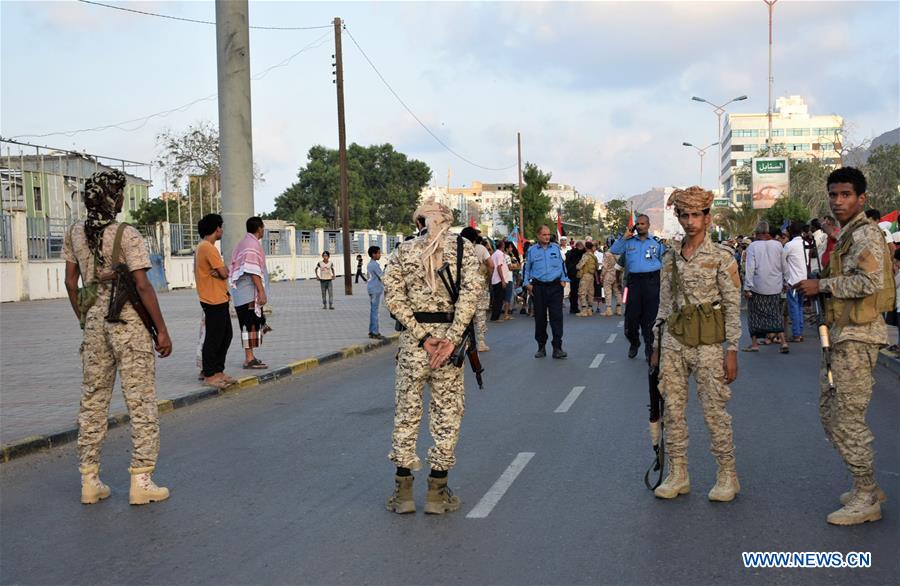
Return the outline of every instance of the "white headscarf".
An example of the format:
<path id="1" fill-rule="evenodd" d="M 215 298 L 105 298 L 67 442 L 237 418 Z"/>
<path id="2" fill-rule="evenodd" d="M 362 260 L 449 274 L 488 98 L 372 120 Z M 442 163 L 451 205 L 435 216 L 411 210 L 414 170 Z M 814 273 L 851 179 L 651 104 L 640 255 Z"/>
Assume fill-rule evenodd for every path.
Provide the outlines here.
<path id="1" fill-rule="evenodd" d="M 426 221 L 427 233 L 425 237 L 427 244 L 420 257 L 424 265 L 426 282 L 433 292 L 437 289 L 436 272 L 442 264 L 443 256 L 443 243 L 444 237 L 448 231 L 453 220 L 452 211 L 447 207 L 433 200 L 423 203 L 415 212 L 414 217 L 424 217 Z"/>

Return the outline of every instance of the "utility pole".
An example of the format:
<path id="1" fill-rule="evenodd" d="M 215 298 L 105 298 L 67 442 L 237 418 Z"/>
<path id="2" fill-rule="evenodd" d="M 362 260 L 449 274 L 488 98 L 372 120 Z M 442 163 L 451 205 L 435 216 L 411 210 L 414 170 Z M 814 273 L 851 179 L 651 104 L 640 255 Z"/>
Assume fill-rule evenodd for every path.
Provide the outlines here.
<path id="1" fill-rule="evenodd" d="M 344 267 L 344 283 L 346 295 L 352 295 L 352 276 L 350 242 L 349 225 L 349 194 L 346 145 L 343 74 L 341 35 L 342 20 L 337 16 L 334 20 L 335 46 L 335 55 L 334 70 L 337 95 L 338 125 L 339 139 L 340 193 L 340 202 L 342 222 L 342 236 Z"/>
<path id="2" fill-rule="evenodd" d="M 523 199 L 523 178 L 522 169 L 521 146 L 521 133 L 517 132 L 518 169 L 518 188 L 519 210 L 519 233 L 523 241 L 525 237 L 524 226 Z"/>
<path id="3" fill-rule="evenodd" d="M 768 22 L 769 32 L 768 55 L 768 103 L 767 107 L 768 129 L 766 142 L 768 155 L 772 156 L 772 120 L 773 90 L 774 80 L 772 68 L 773 32 L 773 16 L 774 6 L 778 0 L 763 0 L 766 4 L 768 8 Z"/>
<path id="4" fill-rule="evenodd" d="M 246 219 L 254 215 L 250 70 L 249 45 L 249 17 L 248 0 L 216 0 L 216 36 L 218 92 L 218 115 L 220 135 L 219 153 L 222 196 L 222 214 L 224 222 L 224 233 L 222 243 L 222 255 L 228 267 L 230 254 L 236 244 L 244 237 Z"/>

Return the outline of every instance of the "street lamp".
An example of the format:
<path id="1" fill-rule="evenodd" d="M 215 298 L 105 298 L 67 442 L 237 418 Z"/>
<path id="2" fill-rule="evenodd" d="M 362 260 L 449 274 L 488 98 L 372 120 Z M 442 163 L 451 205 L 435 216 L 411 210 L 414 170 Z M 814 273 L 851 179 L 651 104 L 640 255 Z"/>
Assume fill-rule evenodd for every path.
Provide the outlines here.
<path id="1" fill-rule="evenodd" d="M 699 156 L 700 164 L 700 181 L 699 186 L 702 187 L 703 179 L 703 158 L 705 155 L 707 150 L 713 146 L 717 145 L 720 143 L 718 142 L 714 142 L 703 148 L 698 147 L 688 142 L 682 142 L 683 146 L 691 147 L 697 150 Z"/>
<path id="2" fill-rule="evenodd" d="M 726 112 L 725 108 L 732 103 L 745 100 L 749 97 L 745 95 L 741 95 L 721 105 L 717 105 L 701 97 L 693 96 L 691 99 L 698 102 L 706 103 L 712 107 L 717 117 L 717 136 L 719 141 L 720 149 L 719 147 L 717 166 L 717 184 L 722 191 L 722 185 L 718 178 L 721 178 L 721 160 L 722 152 L 721 148 L 722 138 L 722 129 L 721 116 Z M 719 194 L 724 196 L 724 193 Z"/>

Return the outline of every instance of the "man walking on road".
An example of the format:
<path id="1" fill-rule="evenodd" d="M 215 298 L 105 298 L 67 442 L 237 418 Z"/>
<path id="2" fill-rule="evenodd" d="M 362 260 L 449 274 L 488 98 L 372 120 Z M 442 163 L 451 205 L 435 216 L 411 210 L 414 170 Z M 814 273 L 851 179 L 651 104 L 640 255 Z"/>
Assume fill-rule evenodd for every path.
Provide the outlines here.
<path id="1" fill-rule="evenodd" d="M 665 256 L 662 270 L 659 313 L 656 322 L 658 327 L 665 325 L 661 351 L 655 347 L 650 358 L 651 367 L 660 366 L 659 387 L 665 403 L 666 450 L 669 462 L 669 474 L 654 493 L 658 498 L 671 499 L 691 491 L 687 465 L 688 430 L 686 416 L 690 374 L 695 374 L 697 391 L 711 439 L 711 450 L 717 459 L 718 469 L 715 485 L 707 496 L 712 501 L 731 501 L 740 490 L 735 464 L 731 417 L 724 408 L 732 393 L 727 385 L 737 378 L 737 350 L 741 335 L 740 308 L 741 284 L 736 261 L 730 248 L 713 243 L 707 233 L 712 220 L 709 214 L 714 197 L 712 192 L 695 186 L 684 190 L 677 190 L 670 196 L 669 205 L 673 205 L 686 237 Z M 723 353 L 722 342 L 728 346 Z"/>
<path id="2" fill-rule="evenodd" d="M 649 235 L 649 217 L 643 214 L 638 216 L 635 226 L 613 244 L 610 250 L 615 255 L 625 254 L 625 263 L 628 273 L 628 295 L 625 311 L 625 334 L 630 344 L 628 355 L 632 359 L 637 355 L 642 334 L 645 348 L 645 355 L 648 359 L 653 346 L 652 327 L 659 308 L 659 297 L 661 260 L 666 248 L 657 238 Z"/>
<path id="3" fill-rule="evenodd" d="M 825 294 L 825 312 L 831 344 L 831 373 L 824 364 L 820 375 L 820 417 L 827 437 L 837 450 L 853 477 L 853 488 L 839 497 L 843 507 L 826 516 L 828 524 L 853 525 L 881 519 L 881 502 L 887 499 L 875 480 L 873 435 L 866 422 L 866 414 L 872 393 L 873 375 L 880 347 L 887 345 L 887 330 L 881 314 L 894 305 L 894 289 L 887 250 L 881 230 L 866 218 L 864 211 L 866 200 L 866 179 L 860 171 L 850 166 L 834 170 L 827 179 L 829 205 L 841 228 L 839 239 L 821 279 L 800 280 L 796 288 L 806 296 Z M 833 375 L 833 385 L 829 380 L 829 374 Z"/>
<path id="4" fill-rule="evenodd" d="M 130 271 L 139 296 L 157 331 L 155 348 L 161 358 L 170 356 L 172 344 L 153 288 L 147 276 L 151 263 L 146 243 L 137 230 L 130 226 L 117 224 L 115 220 L 124 202 L 125 175 L 117 170 L 93 174 L 85 183 L 84 201 L 87 213 L 85 221 L 75 225 L 66 233 L 63 250 L 66 267 L 65 283 L 70 303 L 84 330 L 84 338 L 81 351 L 83 370 L 79 416 L 78 451 L 82 481 L 81 500 L 82 504 L 93 504 L 110 496 L 110 488 L 99 479 L 101 448 L 106 435 L 109 406 L 118 370 L 130 419 L 132 443 L 129 502 L 136 505 L 165 500 L 170 495 L 167 488 L 157 486 L 151 478 L 159 452 L 159 425 L 155 386 L 154 341 L 132 303 L 125 302 L 118 321 L 112 322 L 105 320 L 110 303 L 111 283 L 109 272 L 114 264 L 124 262 Z M 92 291 L 96 297 L 91 301 L 87 291 Z M 85 286 L 78 289 L 79 277 Z"/>
<path id="5" fill-rule="evenodd" d="M 563 322 L 563 292 L 565 284 L 569 282 L 562 254 L 558 245 L 550 242 L 550 228 L 543 224 L 538 230 L 537 243 L 529 247 L 525 262 L 524 275 L 524 284 L 534 300 L 535 338 L 539 347 L 534 358 L 542 358 L 546 356 L 547 328 L 548 312 L 552 336 L 553 358 L 559 359 L 566 358 L 567 353 L 562 350 Z"/>
<path id="6" fill-rule="evenodd" d="M 424 384 L 431 386 L 431 403 L 429 411 L 429 428 L 435 444 L 427 451 L 430 468 L 425 513 L 438 514 L 457 510 L 462 503 L 448 488 L 448 472 L 456 463 L 455 452 L 465 401 L 463 370 L 447 362 L 474 318 L 479 293 L 482 289 L 479 265 L 470 242 L 448 232 L 454 216 L 449 208 L 433 201 L 424 203 L 414 214 L 425 218 L 427 233 L 402 243 L 392 256 L 384 275 L 386 302 L 391 312 L 405 328 L 400 339 L 396 371 L 395 415 L 390 458 L 396 466 L 395 491 L 386 504 L 389 511 L 401 514 L 415 512 L 412 471 L 421 468 L 416 446 L 423 409 L 422 400 Z M 459 290 L 455 304 L 437 272 L 446 264 Z"/>

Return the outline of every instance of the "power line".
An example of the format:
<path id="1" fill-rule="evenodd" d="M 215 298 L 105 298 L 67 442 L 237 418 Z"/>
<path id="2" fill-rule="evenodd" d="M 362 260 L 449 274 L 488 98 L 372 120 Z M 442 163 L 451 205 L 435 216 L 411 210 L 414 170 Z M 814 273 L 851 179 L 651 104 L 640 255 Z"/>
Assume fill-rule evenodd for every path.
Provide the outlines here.
<path id="1" fill-rule="evenodd" d="M 419 118 L 397 93 L 388 82 L 362 48 L 349 30 L 345 25 L 344 29 L 354 44 L 382 82 L 409 114 L 428 134 L 446 150 L 461 160 L 471 165 L 485 170 L 494 171 L 505 171 L 517 167 L 517 163 L 507 167 L 499 168 L 484 166 L 471 160 L 454 150 L 439 137 Z"/>
<path id="2" fill-rule="evenodd" d="M 165 117 L 177 112 L 182 112 L 199 103 L 212 100 L 217 98 L 217 92 L 209 95 L 176 107 L 149 115 L 113 124 L 88 128 L 64 131 L 58 131 L 39 134 L 24 134 L 11 137 L 12 139 L 29 138 L 41 138 L 61 135 L 69 137 L 88 132 L 98 132 L 111 129 L 116 129 L 126 132 L 134 132 L 144 127 L 152 118 Z M 260 80 L 267 76 L 272 70 L 288 66 L 294 58 L 306 51 L 322 46 L 331 34 L 327 32 L 282 61 L 267 68 L 261 72 L 251 77 L 252 80 Z M 125 128 L 124 126 L 136 123 L 140 123 L 132 128 Z"/>
<path id="3" fill-rule="evenodd" d="M 174 16 L 144 11 L 107 4 L 90 0 L 77 0 L 83 3 L 131 13 L 185 22 L 210 25 L 215 25 L 216 21 L 208 21 Z M 257 26 L 249 26 L 250 29 L 265 30 L 283 30 L 287 31 L 294 30 L 309 30 L 331 28 L 333 25 L 296 27 Z"/>

